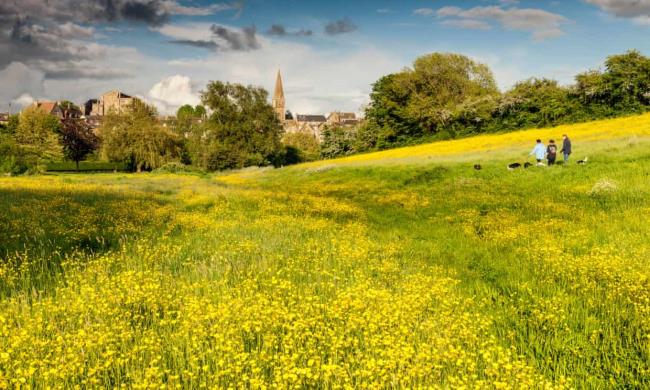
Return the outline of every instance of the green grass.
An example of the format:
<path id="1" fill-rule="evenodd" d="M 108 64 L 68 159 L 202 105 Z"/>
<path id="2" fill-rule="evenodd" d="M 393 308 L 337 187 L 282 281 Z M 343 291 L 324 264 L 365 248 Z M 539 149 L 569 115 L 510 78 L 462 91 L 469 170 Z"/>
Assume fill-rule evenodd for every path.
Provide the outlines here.
<path id="1" fill-rule="evenodd" d="M 650 384 L 650 205 L 650 141 L 625 137 L 575 145 L 581 154 L 590 155 L 590 164 L 506 171 L 514 152 L 421 157 L 417 162 L 383 164 L 381 159 L 354 165 L 321 164 L 273 170 L 251 170 L 216 176 L 152 174 L 88 174 L 0 179 L 0 248 L 5 264 L 0 273 L 0 351 L 11 351 L 0 362 L 0 387 L 24 381 L 36 385 L 136 386 L 142 384 L 255 388 L 260 383 L 285 387 L 379 386 L 384 387 L 504 387 L 647 388 Z M 471 168 L 480 157 L 481 172 Z"/>
<path id="2" fill-rule="evenodd" d="M 84 172 L 102 172 L 125 171 L 127 166 L 123 163 L 115 163 L 96 161 L 81 161 L 79 165 L 79 171 Z M 77 168 L 75 162 L 69 161 L 50 163 L 46 167 L 48 172 L 76 172 Z"/>

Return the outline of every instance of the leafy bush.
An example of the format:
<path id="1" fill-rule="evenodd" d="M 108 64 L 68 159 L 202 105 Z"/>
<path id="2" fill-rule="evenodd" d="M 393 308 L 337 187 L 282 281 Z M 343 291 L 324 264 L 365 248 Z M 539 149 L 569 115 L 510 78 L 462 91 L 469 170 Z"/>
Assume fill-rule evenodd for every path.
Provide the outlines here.
<path id="1" fill-rule="evenodd" d="M 126 163 L 99 161 L 81 161 L 79 164 L 79 171 L 86 172 L 101 172 L 124 171 L 128 170 Z M 76 164 L 72 161 L 65 161 L 61 162 L 50 163 L 46 166 L 48 172 L 69 172 L 76 171 Z"/>
<path id="2" fill-rule="evenodd" d="M 194 167 L 178 162 L 170 162 L 154 170 L 153 172 L 158 173 L 198 173 L 203 172 L 198 168 Z"/>

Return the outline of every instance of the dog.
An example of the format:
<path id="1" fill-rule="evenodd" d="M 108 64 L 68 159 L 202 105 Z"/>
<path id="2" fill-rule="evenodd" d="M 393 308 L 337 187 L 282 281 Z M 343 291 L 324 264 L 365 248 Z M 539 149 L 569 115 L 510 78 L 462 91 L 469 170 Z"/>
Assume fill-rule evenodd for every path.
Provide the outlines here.
<path id="1" fill-rule="evenodd" d="M 524 168 L 526 169 L 532 166 L 533 166 L 533 164 L 529 162 L 527 162 L 524 164 Z"/>
<path id="2" fill-rule="evenodd" d="M 579 165 L 583 165 L 587 164 L 588 160 L 588 157 L 587 157 L 583 160 L 581 160 L 577 161 L 578 166 Z"/>
<path id="3" fill-rule="evenodd" d="M 508 170 L 514 170 L 520 168 L 521 168 L 522 164 L 518 163 L 510 163 L 512 164 L 508 164 L 507 167 Z"/>
<path id="4" fill-rule="evenodd" d="M 482 169 L 482 166 L 479 164 L 475 164 L 473 167 L 474 169 L 478 171 Z"/>

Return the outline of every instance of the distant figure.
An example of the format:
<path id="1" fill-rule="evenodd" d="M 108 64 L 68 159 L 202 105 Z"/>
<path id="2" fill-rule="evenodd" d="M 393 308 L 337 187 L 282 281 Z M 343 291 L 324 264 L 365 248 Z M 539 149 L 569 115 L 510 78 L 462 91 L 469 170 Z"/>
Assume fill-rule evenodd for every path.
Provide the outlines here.
<path id="1" fill-rule="evenodd" d="M 567 163 L 572 152 L 572 146 L 571 141 L 568 136 L 565 133 L 563 136 L 563 146 L 561 152 L 563 155 L 564 159 L 564 163 Z"/>
<path id="2" fill-rule="evenodd" d="M 555 143 L 555 141 L 551 139 L 548 146 L 547 145 L 546 153 L 547 157 L 548 165 L 551 166 L 555 164 L 557 152 L 557 146 Z"/>
<path id="3" fill-rule="evenodd" d="M 479 164 L 475 164 L 474 167 L 475 171 L 476 169 L 477 171 L 482 169 L 482 166 Z"/>
<path id="4" fill-rule="evenodd" d="M 529 156 L 534 155 L 537 161 L 537 165 L 539 166 L 543 166 L 544 165 L 543 161 L 545 157 L 546 153 L 546 148 L 544 144 L 542 143 L 541 139 L 537 139 L 536 144 L 532 151 L 529 154 Z"/>

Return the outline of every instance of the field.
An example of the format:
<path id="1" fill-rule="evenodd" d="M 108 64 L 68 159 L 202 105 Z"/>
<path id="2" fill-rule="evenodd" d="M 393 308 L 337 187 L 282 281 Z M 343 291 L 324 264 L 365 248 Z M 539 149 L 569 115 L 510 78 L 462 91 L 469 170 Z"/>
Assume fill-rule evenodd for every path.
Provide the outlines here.
<path id="1" fill-rule="evenodd" d="M 277 169 L 254 169 L 220 175 L 122 174 L 66 174 L 0 179 L 0 388 L 294 388 L 650 388 L 650 115 L 580 125 L 478 137 Z M 559 139 L 564 131 L 573 137 L 575 154 L 571 165 L 506 171 L 507 162 L 524 161 L 536 137 Z M 577 166 L 575 160 L 589 156 L 589 164 Z"/>

